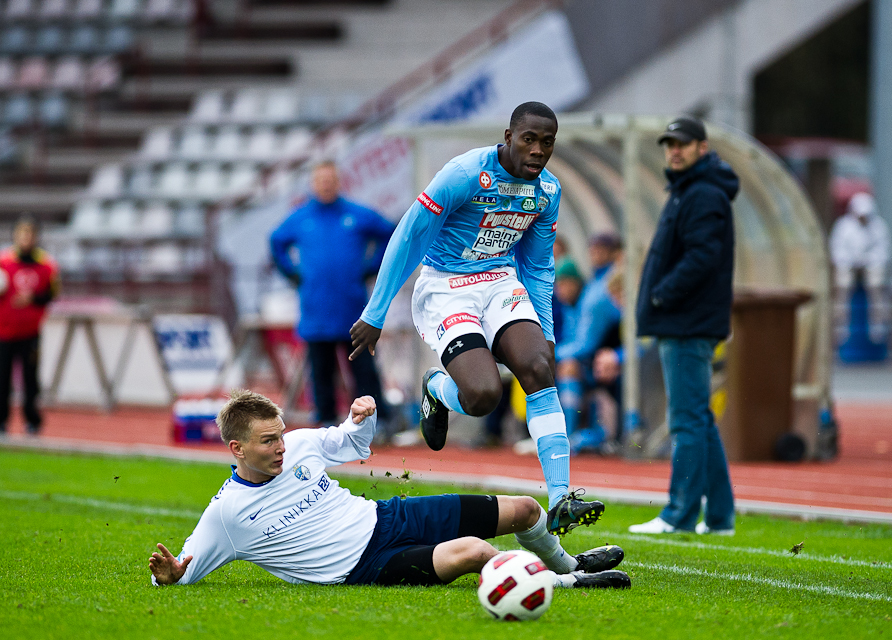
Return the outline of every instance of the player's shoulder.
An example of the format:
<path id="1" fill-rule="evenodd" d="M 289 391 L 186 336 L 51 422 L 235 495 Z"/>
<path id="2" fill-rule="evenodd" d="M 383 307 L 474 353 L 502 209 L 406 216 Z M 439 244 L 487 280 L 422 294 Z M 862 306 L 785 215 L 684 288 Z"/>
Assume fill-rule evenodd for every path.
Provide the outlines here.
<path id="1" fill-rule="evenodd" d="M 541 189 L 548 195 L 556 195 L 560 193 L 561 187 L 559 180 L 555 175 L 546 168 L 544 168 L 539 177 Z"/>
<path id="2" fill-rule="evenodd" d="M 444 168 L 451 167 L 453 171 L 461 170 L 467 177 L 477 179 L 479 173 L 492 167 L 493 163 L 497 158 L 496 146 L 490 146 L 472 149 L 450 160 Z"/>

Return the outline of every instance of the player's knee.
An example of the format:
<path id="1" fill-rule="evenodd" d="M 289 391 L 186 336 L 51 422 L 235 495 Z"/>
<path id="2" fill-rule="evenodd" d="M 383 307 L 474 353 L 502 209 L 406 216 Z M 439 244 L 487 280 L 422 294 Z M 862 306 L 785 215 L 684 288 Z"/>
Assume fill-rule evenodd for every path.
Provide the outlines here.
<path id="1" fill-rule="evenodd" d="M 462 406 L 469 415 L 477 417 L 487 415 L 493 411 L 498 405 L 503 392 L 501 382 L 497 377 L 493 381 L 489 381 L 478 384 L 470 393 L 462 394 Z"/>
<path id="2" fill-rule="evenodd" d="M 519 531 L 531 528 L 538 522 L 542 509 L 540 505 L 534 498 L 527 496 L 514 497 L 515 516 L 514 521 L 515 528 Z"/>
<path id="3" fill-rule="evenodd" d="M 518 373 L 518 380 L 528 395 L 555 385 L 554 377 L 547 357 L 543 354 L 537 354 L 531 358 L 522 371 Z"/>
<path id="4" fill-rule="evenodd" d="M 463 547 L 462 560 L 466 567 L 470 570 L 479 572 L 489 559 L 498 554 L 498 550 L 488 542 L 478 538 L 469 537 L 465 539 L 466 543 Z"/>

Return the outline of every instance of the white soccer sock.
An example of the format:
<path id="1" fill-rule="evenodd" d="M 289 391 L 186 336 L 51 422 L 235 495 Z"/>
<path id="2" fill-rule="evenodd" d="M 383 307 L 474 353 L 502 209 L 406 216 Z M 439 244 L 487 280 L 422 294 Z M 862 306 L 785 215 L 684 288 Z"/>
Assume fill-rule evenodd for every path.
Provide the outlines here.
<path id="1" fill-rule="evenodd" d="M 570 588 L 574 587 L 577 581 L 575 576 L 571 574 L 564 574 L 562 575 L 555 573 L 554 576 L 553 586 L 556 588 Z"/>
<path id="2" fill-rule="evenodd" d="M 535 525 L 529 529 L 515 534 L 515 538 L 521 546 L 537 555 L 549 569 L 559 574 L 566 574 L 576 569 L 578 565 L 577 560 L 563 549 L 558 537 L 549 533 L 546 526 L 547 516 L 545 510 L 540 508 L 540 516 Z"/>

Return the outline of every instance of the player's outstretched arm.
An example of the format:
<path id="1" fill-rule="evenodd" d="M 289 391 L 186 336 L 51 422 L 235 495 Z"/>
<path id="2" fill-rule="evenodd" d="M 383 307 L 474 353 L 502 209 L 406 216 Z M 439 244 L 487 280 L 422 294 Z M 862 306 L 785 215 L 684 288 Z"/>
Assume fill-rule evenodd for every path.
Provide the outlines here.
<path id="1" fill-rule="evenodd" d="M 360 319 L 352 326 L 350 332 L 354 349 L 350 355 L 349 360 L 353 360 L 361 354 L 364 349 L 368 348 L 371 354 L 375 356 L 375 346 L 381 334 L 381 329 L 375 327 Z"/>
<path id="2" fill-rule="evenodd" d="M 374 415 L 376 408 L 376 404 L 374 398 L 370 396 L 364 396 L 354 400 L 353 404 L 351 406 L 351 417 L 354 424 L 358 424 L 368 417 Z"/>
<path id="3" fill-rule="evenodd" d="M 189 564 L 193 558 L 191 555 L 184 558 L 183 562 L 179 562 L 175 556 L 162 544 L 158 542 L 157 546 L 160 552 L 154 552 L 149 560 L 150 569 L 156 581 L 160 585 L 169 585 L 177 583 L 184 575 Z"/>

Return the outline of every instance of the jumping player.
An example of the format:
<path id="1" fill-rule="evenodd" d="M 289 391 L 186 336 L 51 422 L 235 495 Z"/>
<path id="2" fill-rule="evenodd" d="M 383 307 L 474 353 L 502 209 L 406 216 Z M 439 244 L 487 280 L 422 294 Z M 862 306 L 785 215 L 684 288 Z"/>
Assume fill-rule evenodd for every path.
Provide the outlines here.
<path id="1" fill-rule="evenodd" d="M 367 307 L 351 330 L 355 359 L 367 347 L 373 354 L 391 301 L 419 263 L 423 265 L 411 300 L 414 323 L 423 340 L 436 352 L 447 372 L 432 367 L 423 377 L 421 431 L 430 449 L 439 450 L 446 444 L 449 410 L 473 416 L 484 416 L 496 408 L 503 390 L 495 358 L 510 368 L 526 393 L 528 428 L 536 446 L 549 494 L 548 531 L 561 535 L 581 524 L 594 524 L 605 508 L 600 501 L 579 501 L 577 493 L 569 491 L 569 446 L 564 418 L 555 385 L 552 298 L 554 275 L 553 249 L 561 190 L 557 178 L 544 168 L 553 152 L 558 125 L 554 111 L 540 102 L 526 102 L 514 110 L 502 144 L 472 150 L 449 161 L 402 218 L 387 247 L 376 286 Z"/>
<path id="2" fill-rule="evenodd" d="M 622 549 L 611 544 L 571 557 L 546 530 L 544 509 L 531 497 L 445 495 L 374 501 L 353 495 L 326 473 L 326 467 L 368 457 L 376 426 L 375 401 L 369 395 L 353 401 L 350 417 L 337 427 L 298 430 L 285 434 L 280 408 L 264 396 L 247 391 L 235 391 L 216 419 L 222 435 L 236 460 L 232 474 L 209 504 L 177 558 L 160 542 L 149 561 L 154 585 L 192 584 L 219 567 L 235 559 L 250 561 L 289 583 L 408 585 L 431 585 L 447 583 L 464 574 L 478 572 L 498 551 L 483 539 L 514 532 L 518 543 L 538 555 L 545 566 L 553 571 L 555 587 L 626 588 L 632 584 L 625 572 L 612 570 L 623 559 Z"/>

